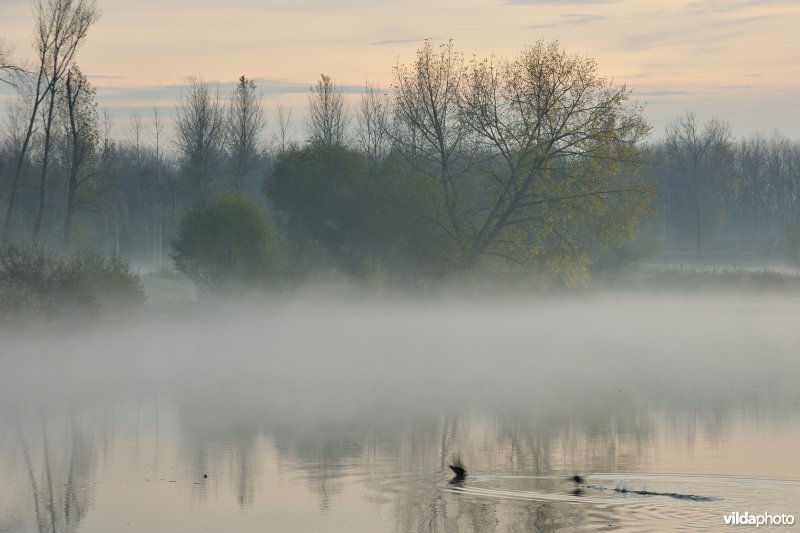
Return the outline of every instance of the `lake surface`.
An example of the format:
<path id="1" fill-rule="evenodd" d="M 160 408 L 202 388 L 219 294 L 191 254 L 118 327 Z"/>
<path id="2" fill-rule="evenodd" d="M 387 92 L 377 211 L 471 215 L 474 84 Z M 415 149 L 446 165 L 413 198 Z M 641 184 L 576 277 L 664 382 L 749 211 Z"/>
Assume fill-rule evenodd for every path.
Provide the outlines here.
<path id="1" fill-rule="evenodd" d="M 260 308 L 223 306 L 200 311 L 170 312 L 87 328 L 76 323 L 37 332 L 4 332 L 0 353 L 0 532 L 109 531 L 453 532 L 721 530 L 730 512 L 800 516 L 800 298 L 614 295 L 530 301 L 520 299 L 346 299 L 330 293 L 285 300 Z M 465 481 L 452 484 L 448 465 L 460 458 L 469 470 Z M 581 487 L 568 480 L 574 473 L 587 476 Z"/>

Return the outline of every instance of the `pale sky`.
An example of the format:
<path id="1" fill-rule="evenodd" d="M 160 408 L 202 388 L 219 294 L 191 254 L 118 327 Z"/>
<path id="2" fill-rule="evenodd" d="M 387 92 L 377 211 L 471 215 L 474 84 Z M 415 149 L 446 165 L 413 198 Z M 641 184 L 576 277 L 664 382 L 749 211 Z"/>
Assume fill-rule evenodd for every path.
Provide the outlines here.
<path id="1" fill-rule="evenodd" d="M 104 14 L 91 30 L 77 61 L 97 88 L 98 99 L 121 117 L 137 107 L 145 115 L 153 104 L 171 107 L 187 76 L 197 75 L 206 80 L 233 83 L 242 73 L 255 80 L 265 93 L 265 104 L 271 111 L 279 103 L 294 106 L 297 117 L 305 110 L 307 89 L 323 72 L 355 91 L 367 80 L 388 88 L 394 64 L 411 61 L 425 37 L 440 43 L 449 39 L 468 56 L 512 56 L 539 39 L 558 39 L 567 50 L 596 58 L 600 73 L 632 89 L 654 129 L 654 137 L 661 136 L 667 122 L 691 110 L 702 120 L 718 116 L 729 121 L 736 135 L 779 130 L 792 138 L 800 138 L 800 0 L 317 0 L 301 1 L 281 0 L 97 0 Z M 32 57 L 30 39 L 33 22 L 29 0 L 0 0 L 0 36 L 15 47 L 15 58 Z"/>

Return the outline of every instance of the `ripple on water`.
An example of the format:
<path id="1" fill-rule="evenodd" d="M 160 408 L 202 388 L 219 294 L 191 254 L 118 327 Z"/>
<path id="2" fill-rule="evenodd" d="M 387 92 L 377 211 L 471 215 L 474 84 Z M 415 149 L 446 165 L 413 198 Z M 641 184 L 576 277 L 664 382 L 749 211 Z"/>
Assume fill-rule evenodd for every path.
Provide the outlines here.
<path id="1" fill-rule="evenodd" d="M 462 483 L 447 486 L 446 491 L 474 498 L 490 498 L 501 503 L 527 501 L 563 506 L 577 506 L 584 510 L 576 526 L 592 529 L 612 528 L 630 531 L 661 529 L 679 530 L 724 529 L 724 516 L 736 511 L 753 513 L 792 514 L 799 518 L 800 482 L 779 480 L 712 476 L 645 474 L 593 474 L 581 488 L 580 494 L 574 494 L 574 485 L 565 477 L 473 474 Z"/>

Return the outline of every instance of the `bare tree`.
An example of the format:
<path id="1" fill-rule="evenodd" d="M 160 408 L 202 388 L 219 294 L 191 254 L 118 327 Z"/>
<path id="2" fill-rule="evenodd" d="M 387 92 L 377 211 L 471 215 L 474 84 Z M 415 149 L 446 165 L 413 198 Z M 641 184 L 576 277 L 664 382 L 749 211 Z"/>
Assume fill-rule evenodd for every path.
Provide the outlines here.
<path id="1" fill-rule="evenodd" d="M 340 145 L 344 143 L 345 131 L 347 124 L 347 112 L 345 98 L 340 86 L 334 83 L 330 77 L 323 73 L 317 83 L 310 88 L 309 103 L 309 115 L 307 127 L 310 141 L 321 143 L 326 146 Z"/>
<path id="2" fill-rule="evenodd" d="M 44 141 L 43 155 L 39 183 L 39 201 L 33 237 L 34 242 L 38 241 L 42 226 L 45 208 L 52 124 L 59 83 L 69 69 L 78 47 L 86 37 L 89 27 L 100 17 L 100 12 L 93 0 L 38 0 L 34 7 L 40 62 L 47 78 L 47 109 L 43 117 Z"/>
<path id="3" fill-rule="evenodd" d="M 222 149 L 224 140 L 225 115 L 218 88 L 213 89 L 209 84 L 198 78 L 192 78 L 178 103 L 176 122 L 176 143 L 180 154 L 182 170 L 190 184 L 192 196 L 201 200 L 207 195 L 210 182 L 216 169 L 213 168 Z"/>
<path id="4" fill-rule="evenodd" d="M 287 107 L 282 105 L 277 105 L 277 127 L 278 129 L 275 136 L 279 149 L 280 153 L 285 153 L 287 146 L 287 138 L 291 122 L 292 110 L 291 106 Z"/>
<path id="5" fill-rule="evenodd" d="M 152 106 L 152 135 L 153 137 L 155 182 L 158 189 L 163 191 L 162 161 L 161 142 L 164 132 L 164 125 L 160 115 L 160 109 L 156 106 Z M 159 195 L 157 214 L 157 219 L 155 225 L 155 229 L 154 260 L 159 267 L 163 265 L 163 246 L 164 204 L 161 195 Z M 174 183 L 170 183 L 170 201 L 171 211 L 174 217 L 176 209 L 176 187 Z"/>
<path id="6" fill-rule="evenodd" d="M 389 132 L 390 113 L 388 97 L 376 85 L 367 83 L 360 99 L 358 110 L 356 115 L 358 144 L 371 163 L 376 164 L 380 162 L 388 151 L 391 143 Z"/>
<path id="7" fill-rule="evenodd" d="M 35 127 L 41 105 L 48 99 L 48 103 L 44 118 L 44 145 L 39 190 L 39 205 L 33 239 L 38 239 L 45 205 L 45 195 L 50 146 L 50 135 L 55 105 L 57 84 L 64 76 L 73 60 L 79 46 L 85 38 L 89 28 L 100 16 L 100 11 L 93 0 L 37 0 L 34 6 L 35 23 L 34 44 L 37 54 L 38 67 L 33 77 L 30 101 L 30 113 L 25 135 L 17 157 L 2 234 L 2 241 L 8 241 L 11 218 L 16 206 L 21 172 Z"/>
<path id="8" fill-rule="evenodd" d="M 697 125 L 695 115 L 690 113 L 668 125 L 665 139 L 667 163 L 672 175 L 682 181 L 688 191 L 694 216 L 695 250 L 699 258 L 705 250 L 704 238 L 706 234 L 705 222 L 711 220 L 713 211 L 717 211 L 720 197 L 717 193 L 722 181 L 729 175 L 733 160 L 731 131 L 726 122 L 714 119 L 706 123 L 700 131 Z"/>
<path id="9" fill-rule="evenodd" d="M 0 37 L 0 83 L 4 83 L 12 86 L 16 86 L 16 82 L 12 81 L 14 76 L 26 73 L 23 68 L 13 63 L 11 55 L 12 53 L 12 48 Z"/>
<path id="10" fill-rule="evenodd" d="M 233 167 L 236 191 L 241 197 L 245 197 L 246 185 L 246 177 L 257 161 L 262 149 L 260 138 L 266 124 L 260 94 L 256 92 L 256 83 L 242 75 L 230 96 L 228 111 L 226 143 L 228 155 Z"/>

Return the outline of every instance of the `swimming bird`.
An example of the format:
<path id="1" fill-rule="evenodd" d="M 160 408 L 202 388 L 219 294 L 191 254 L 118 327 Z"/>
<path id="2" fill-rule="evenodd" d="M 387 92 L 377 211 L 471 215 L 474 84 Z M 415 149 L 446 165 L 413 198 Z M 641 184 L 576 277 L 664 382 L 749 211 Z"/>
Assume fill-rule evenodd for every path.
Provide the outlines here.
<path id="1" fill-rule="evenodd" d="M 581 476 L 576 474 L 568 479 L 568 480 L 573 482 L 577 485 L 584 484 L 585 482 L 585 478 Z"/>
<path id="2" fill-rule="evenodd" d="M 464 481 L 467 475 L 466 470 L 463 465 L 459 461 L 455 461 L 455 464 L 448 466 L 453 471 L 455 475 L 450 481 L 450 483 L 458 483 Z"/>

